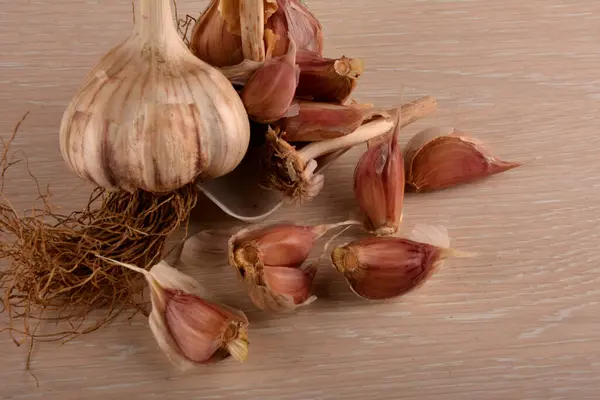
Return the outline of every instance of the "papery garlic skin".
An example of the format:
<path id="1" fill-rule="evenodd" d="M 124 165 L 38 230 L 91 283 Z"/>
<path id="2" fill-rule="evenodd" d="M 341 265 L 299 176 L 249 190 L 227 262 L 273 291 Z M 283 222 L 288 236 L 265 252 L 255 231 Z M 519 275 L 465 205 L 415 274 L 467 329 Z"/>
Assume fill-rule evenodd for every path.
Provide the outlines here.
<path id="1" fill-rule="evenodd" d="M 297 0 L 276 0 L 278 8 L 268 19 L 265 26 L 265 38 L 269 35 L 274 35 L 277 40 L 266 40 L 267 52 L 274 57 L 280 56 L 286 54 L 289 44 L 291 38 L 296 44 L 298 49 L 311 51 L 322 55 L 324 42 L 322 27 L 319 21 L 301 1 Z"/>
<path id="2" fill-rule="evenodd" d="M 415 191 L 419 192 L 445 189 L 454 186 L 468 183 L 518 167 L 521 163 L 503 161 L 491 154 L 480 141 L 470 137 L 452 127 L 433 127 L 420 132 L 411 139 L 405 149 L 406 183 Z"/>
<path id="3" fill-rule="evenodd" d="M 107 189 L 144 190 L 157 193 L 172 191 L 199 178 L 205 180 L 221 176 L 233 170 L 241 161 L 248 147 L 250 134 L 249 122 L 242 102 L 230 83 L 219 71 L 195 57 L 179 37 L 174 25 L 169 1 L 139 0 L 135 31 L 128 39 L 108 52 L 87 76 L 62 118 L 60 132 L 61 153 L 69 167 L 81 177 Z"/>

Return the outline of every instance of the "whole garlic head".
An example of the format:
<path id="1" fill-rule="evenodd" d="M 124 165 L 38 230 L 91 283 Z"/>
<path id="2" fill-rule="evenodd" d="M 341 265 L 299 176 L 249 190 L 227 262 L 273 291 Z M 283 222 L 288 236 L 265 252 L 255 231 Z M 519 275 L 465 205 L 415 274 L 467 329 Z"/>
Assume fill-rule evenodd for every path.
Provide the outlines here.
<path id="1" fill-rule="evenodd" d="M 81 177 L 107 189 L 142 190 L 154 192 L 169 192 L 192 182 L 198 178 L 205 180 L 228 174 L 240 163 L 248 148 L 250 133 L 249 121 L 242 102 L 229 81 L 217 70 L 194 56 L 179 37 L 173 22 L 170 0 L 138 0 L 134 31 L 128 39 L 108 52 L 86 77 L 78 92 L 64 113 L 60 130 L 60 144 L 63 157 L 71 169 Z"/>

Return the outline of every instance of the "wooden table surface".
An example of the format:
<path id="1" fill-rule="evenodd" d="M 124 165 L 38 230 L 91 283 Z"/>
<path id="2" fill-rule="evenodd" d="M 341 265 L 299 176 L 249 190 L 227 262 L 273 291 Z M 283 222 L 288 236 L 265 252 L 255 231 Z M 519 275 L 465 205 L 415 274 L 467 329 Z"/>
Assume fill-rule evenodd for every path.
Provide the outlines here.
<path id="1" fill-rule="evenodd" d="M 372 304 L 357 300 L 333 269 L 324 262 L 317 278 L 317 302 L 294 315 L 274 316 L 256 311 L 221 256 L 204 254 L 191 245 L 178 267 L 202 281 L 221 300 L 245 310 L 251 320 L 249 360 L 243 364 L 230 361 L 181 373 L 173 369 L 156 346 L 145 317 L 124 315 L 108 327 L 65 344 L 36 345 L 31 366 L 40 386 L 24 369 L 27 346 L 16 347 L 5 332 L 0 338 L 0 399 L 279 399 L 283 400 L 442 399 L 597 399 L 600 386 L 600 230 L 598 222 L 600 213 L 600 125 L 597 119 L 600 106 L 600 2 L 574 0 L 451 0 L 411 1 L 307 0 L 325 28 L 327 55 L 363 57 L 367 68 L 356 93 L 359 100 L 389 106 L 430 94 L 439 100 L 439 112 L 405 130 L 402 143 L 423 127 L 451 124 L 486 141 L 502 159 L 519 160 L 541 159 L 483 182 L 431 194 L 406 197 L 405 224 L 426 222 L 446 225 L 457 248 L 480 253 L 478 258 L 451 261 L 421 290 L 392 303 Z M 86 73 L 105 52 L 128 35 L 132 26 L 131 5 L 128 1 L 41 0 L 37 2 L 0 0 L 0 137 L 6 139 L 24 112 L 31 112 L 13 146 L 27 154 L 32 172 L 44 184 L 51 184 L 55 203 L 70 211 L 83 204 L 91 187 L 75 178 L 61 160 L 57 133 L 62 112 Z M 315 224 L 343 220 L 356 211 L 350 180 L 361 148 L 348 153 L 328 171 L 326 188 L 316 200 L 298 209 L 288 205 L 269 218 Z M 29 208 L 35 200 L 36 187 L 24 169 L 15 168 L 8 177 L 6 192 L 18 209 Z M 203 201 L 196 222 L 208 228 L 240 225 Z M 179 13 L 197 15 L 207 1 L 180 1 Z"/>

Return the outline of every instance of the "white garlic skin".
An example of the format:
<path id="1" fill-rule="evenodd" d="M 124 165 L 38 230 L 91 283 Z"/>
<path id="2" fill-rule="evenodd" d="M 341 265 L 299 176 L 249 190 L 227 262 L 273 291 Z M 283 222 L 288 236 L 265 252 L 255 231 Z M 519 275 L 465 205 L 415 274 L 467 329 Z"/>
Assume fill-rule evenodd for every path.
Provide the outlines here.
<path id="1" fill-rule="evenodd" d="M 157 193 L 172 191 L 198 179 L 206 180 L 228 174 L 240 163 L 248 148 L 250 135 L 249 121 L 241 100 L 229 81 L 216 69 L 196 58 L 180 39 L 170 20 L 170 10 L 164 9 L 162 15 L 153 14 L 149 18 L 160 18 L 162 22 L 161 32 L 139 22 L 130 38 L 107 53 L 88 75 L 62 117 L 60 133 L 61 152 L 69 167 L 81 177 L 109 190 L 120 189 L 131 191 L 139 189 Z M 142 14 L 146 11 L 142 1 Z"/>

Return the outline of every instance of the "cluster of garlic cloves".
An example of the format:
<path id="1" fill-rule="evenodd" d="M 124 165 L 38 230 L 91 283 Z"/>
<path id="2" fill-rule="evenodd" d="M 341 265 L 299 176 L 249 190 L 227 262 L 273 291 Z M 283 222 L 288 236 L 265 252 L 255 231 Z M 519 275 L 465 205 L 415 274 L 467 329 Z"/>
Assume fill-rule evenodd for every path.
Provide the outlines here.
<path id="1" fill-rule="evenodd" d="M 452 127 L 435 127 L 421 131 L 410 140 L 404 151 L 406 174 L 406 183 L 410 189 L 418 192 L 438 190 L 468 183 L 521 166 L 521 163 L 503 161 L 494 156 L 480 141 L 461 132 Z"/>
<path id="2" fill-rule="evenodd" d="M 216 67 L 227 67 L 242 63 L 244 60 L 261 61 L 275 57 L 285 56 L 292 40 L 297 44 L 298 49 L 316 52 L 322 55 L 323 47 L 323 35 L 321 25 L 307 7 L 297 0 L 213 0 L 195 24 L 190 41 L 190 47 L 198 58 Z"/>
<path id="3" fill-rule="evenodd" d="M 356 224 L 353 220 L 335 224 L 312 226 L 304 226 L 292 224 L 280 224 L 263 227 L 252 227 L 241 230 L 232 236 L 229 242 L 229 262 L 246 286 L 250 297 L 255 305 L 261 309 L 275 312 L 290 311 L 312 303 L 316 298 L 312 293 L 312 285 L 316 272 L 316 264 L 305 264 L 314 247 L 316 241 L 332 229 L 340 226 Z"/>
<path id="4" fill-rule="evenodd" d="M 248 355 L 248 320 L 243 312 L 205 299 L 202 288 L 198 282 L 168 265 L 165 261 L 161 261 L 148 271 L 135 266 L 97 256 L 107 261 L 140 272 L 145 276 L 150 288 L 152 308 L 149 318 L 149 324 L 156 341 L 171 363 L 183 371 L 196 365 L 213 363 L 231 357 L 241 362 L 245 361 Z"/>

